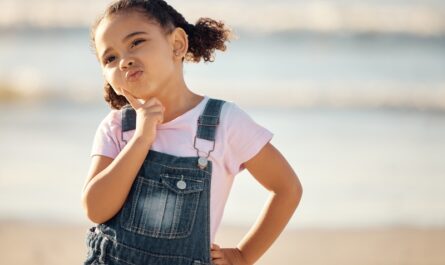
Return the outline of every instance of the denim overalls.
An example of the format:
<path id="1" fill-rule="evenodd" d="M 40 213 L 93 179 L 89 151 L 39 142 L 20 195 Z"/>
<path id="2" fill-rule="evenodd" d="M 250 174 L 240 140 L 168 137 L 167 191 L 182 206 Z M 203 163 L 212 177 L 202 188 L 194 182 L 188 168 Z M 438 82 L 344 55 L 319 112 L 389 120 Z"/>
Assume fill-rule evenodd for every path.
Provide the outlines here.
<path id="1" fill-rule="evenodd" d="M 194 141 L 197 156 L 189 157 L 179 157 L 151 150 L 150 149 L 133 183 L 127 198 L 121 210 L 107 222 L 92 227 L 87 231 L 86 242 L 89 252 L 83 265 L 96 265 L 100 264 L 113 265 L 208 265 L 212 264 L 210 254 L 210 191 L 212 167 L 212 162 L 206 160 L 215 146 L 215 135 L 222 106 L 225 101 L 209 98 L 204 110 L 198 120 L 197 132 Z M 127 104 L 122 110 L 122 132 L 135 129 L 136 123 L 136 111 Z M 196 145 L 196 138 L 214 141 L 212 150 L 197 150 Z M 207 155 L 202 157 L 203 151 Z"/>

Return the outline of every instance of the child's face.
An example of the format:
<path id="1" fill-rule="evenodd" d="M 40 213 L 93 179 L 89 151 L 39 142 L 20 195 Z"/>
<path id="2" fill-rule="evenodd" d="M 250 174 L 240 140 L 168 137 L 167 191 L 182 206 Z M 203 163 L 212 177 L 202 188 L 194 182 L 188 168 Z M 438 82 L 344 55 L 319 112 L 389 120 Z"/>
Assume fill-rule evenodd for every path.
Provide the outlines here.
<path id="1" fill-rule="evenodd" d="M 95 37 L 95 43 L 97 54 L 105 79 L 113 88 L 118 95 L 122 95 L 122 89 L 125 89 L 136 98 L 148 99 L 149 97 L 157 95 L 176 69 L 174 55 L 174 44 L 170 36 L 165 36 L 159 25 L 152 23 L 149 19 L 139 12 L 130 11 L 104 18 L 97 27 Z"/>

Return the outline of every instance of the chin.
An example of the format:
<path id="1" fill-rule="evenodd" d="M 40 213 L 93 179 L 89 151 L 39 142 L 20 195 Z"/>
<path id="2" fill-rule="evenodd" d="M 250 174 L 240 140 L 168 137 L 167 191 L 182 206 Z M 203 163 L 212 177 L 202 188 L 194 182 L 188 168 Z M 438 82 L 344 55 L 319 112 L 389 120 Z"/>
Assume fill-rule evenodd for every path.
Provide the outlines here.
<path id="1" fill-rule="evenodd" d="M 146 84 L 144 85 L 140 85 L 130 90 L 131 92 L 135 97 L 144 99 L 152 95 L 152 91 L 153 91 L 151 86 Z"/>

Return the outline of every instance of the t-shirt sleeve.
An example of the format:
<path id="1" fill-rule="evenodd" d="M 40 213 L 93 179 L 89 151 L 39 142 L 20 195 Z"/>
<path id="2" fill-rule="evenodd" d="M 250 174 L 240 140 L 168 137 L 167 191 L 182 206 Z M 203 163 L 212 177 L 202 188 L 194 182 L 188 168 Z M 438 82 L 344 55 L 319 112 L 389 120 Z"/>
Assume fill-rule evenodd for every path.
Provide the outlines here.
<path id="1" fill-rule="evenodd" d="M 109 157 L 114 159 L 118 155 L 119 151 L 118 139 L 116 137 L 117 132 L 116 131 L 117 127 L 115 123 L 115 117 L 114 117 L 117 113 L 114 111 L 112 111 L 103 119 L 97 128 L 95 134 L 93 143 L 90 154 L 90 158 L 96 155 L 101 155 Z"/>
<path id="2" fill-rule="evenodd" d="M 248 114 L 234 103 L 229 103 L 226 119 L 227 127 L 227 134 L 226 141 L 228 151 L 226 165 L 231 174 L 235 175 L 245 169 L 244 163 L 254 157 L 273 137 L 273 133 L 258 123 Z"/>

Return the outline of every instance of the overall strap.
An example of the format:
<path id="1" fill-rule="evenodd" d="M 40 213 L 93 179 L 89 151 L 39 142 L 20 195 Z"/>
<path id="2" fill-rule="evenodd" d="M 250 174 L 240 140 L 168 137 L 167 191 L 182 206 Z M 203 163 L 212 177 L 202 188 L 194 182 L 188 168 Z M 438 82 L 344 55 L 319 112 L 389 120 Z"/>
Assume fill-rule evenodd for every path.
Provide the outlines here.
<path id="1" fill-rule="evenodd" d="M 225 102 L 222 100 L 209 98 L 209 99 L 202 114 L 198 117 L 198 124 L 196 136 L 198 138 L 207 140 L 211 141 L 215 141 L 215 136 L 217 127 L 219 123 L 220 115 L 222 107 Z"/>
<path id="2" fill-rule="evenodd" d="M 136 111 L 131 107 L 132 106 L 128 104 L 124 106 L 123 106 L 121 110 L 122 118 L 122 132 L 133 130 L 136 128 Z"/>

